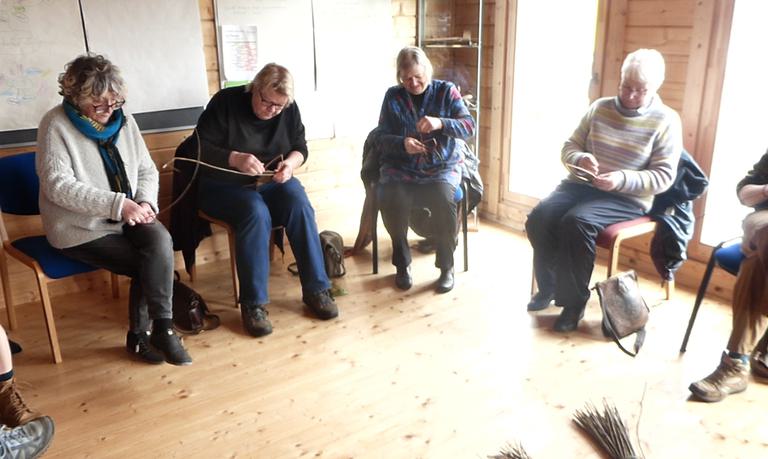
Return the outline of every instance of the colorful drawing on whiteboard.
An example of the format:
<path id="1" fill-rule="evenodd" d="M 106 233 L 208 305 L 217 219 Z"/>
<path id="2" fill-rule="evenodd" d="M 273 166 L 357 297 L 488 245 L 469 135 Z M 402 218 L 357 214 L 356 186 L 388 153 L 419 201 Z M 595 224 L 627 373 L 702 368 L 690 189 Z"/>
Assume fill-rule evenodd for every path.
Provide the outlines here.
<path id="1" fill-rule="evenodd" d="M 20 64 L 8 70 L 6 73 L 0 73 L 0 100 L 5 105 L 20 105 L 34 103 L 38 97 L 43 92 L 48 80 L 49 76 L 52 72 L 33 67 L 26 67 Z"/>

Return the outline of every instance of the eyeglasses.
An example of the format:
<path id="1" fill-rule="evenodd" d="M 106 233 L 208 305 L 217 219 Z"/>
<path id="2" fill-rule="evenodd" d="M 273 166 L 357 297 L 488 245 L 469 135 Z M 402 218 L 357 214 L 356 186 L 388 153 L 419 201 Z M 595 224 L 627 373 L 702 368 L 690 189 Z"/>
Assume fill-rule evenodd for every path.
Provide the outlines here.
<path id="1" fill-rule="evenodd" d="M 641 88 L 633 87 L 626 85 L 622 84 L 620 88 L 625 93 L 630 95 L 634 93 L 639 94 L 637 95 L 643 96 L 647 94 L 648 90 L 647 88 Z"/>
<path id="2" fill-rule="evenodd" d="M 274 109 L 279 112 L 279 111 L 283 110 L 286 104 L 282 104 L 276 103 L 267 99 L 262 95 L 264 94 L 260 91 L 258 92 L 261 102 L 262 106 L 269 110 Z"/>
<path id="3" fill-rule="evenodd" d="M 98 114 L 106 113 L 112 110 L 118 110 L 127 102 L 123 99 L 124 100 L 118 100 L 110 104 L 92 105 L 94 112 Z"/>

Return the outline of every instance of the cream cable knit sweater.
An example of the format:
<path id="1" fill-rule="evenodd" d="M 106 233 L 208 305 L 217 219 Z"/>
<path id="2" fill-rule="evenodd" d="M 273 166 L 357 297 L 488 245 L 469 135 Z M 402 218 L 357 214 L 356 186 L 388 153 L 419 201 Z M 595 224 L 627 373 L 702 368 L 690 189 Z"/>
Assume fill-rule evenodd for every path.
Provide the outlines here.
<path id="1" fill-rule="evenodd" d="M 122 233 L 122 206 L 126 198 L 125 194 L 111 191 L 101 157 L 96 142 L 86 137 L 72 124 L 61 105 L 50 110 L 42 119 L 38 128 L 36 166 L 40 182 L 39 204 L 45 232 L 50 243 L 57 248 L 73 247 L 112 234 Z M 159 175 L 133 117 L 126 113 L 126 125 L 121 129 L 117 144 L 136 202 L 148 202 L 157 212 L 157 200 L 159 185 Z"/>

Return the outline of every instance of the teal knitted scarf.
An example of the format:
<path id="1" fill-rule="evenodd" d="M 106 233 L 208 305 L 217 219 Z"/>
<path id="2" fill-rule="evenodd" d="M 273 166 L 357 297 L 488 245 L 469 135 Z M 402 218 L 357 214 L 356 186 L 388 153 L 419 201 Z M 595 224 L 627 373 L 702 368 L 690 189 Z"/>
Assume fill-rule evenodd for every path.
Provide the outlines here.
<path id="1" fill-rule="evenodd" d="M 124 193 L 129 200 L 133 198 L 131 187 L 125 170 L 123 161 L 116 144 L 121 129 L 125 124 L 125 119 L 122 109 L 116 110 L 108 123 L 103 125 L 92 120 L 79 112 L 77 108 L 68 101 L 64 101 L 63 106 L 68 117 L 73 124 L 83 135 L 96 142 L 102 159 L 109 182 L 112 191 Z"/>

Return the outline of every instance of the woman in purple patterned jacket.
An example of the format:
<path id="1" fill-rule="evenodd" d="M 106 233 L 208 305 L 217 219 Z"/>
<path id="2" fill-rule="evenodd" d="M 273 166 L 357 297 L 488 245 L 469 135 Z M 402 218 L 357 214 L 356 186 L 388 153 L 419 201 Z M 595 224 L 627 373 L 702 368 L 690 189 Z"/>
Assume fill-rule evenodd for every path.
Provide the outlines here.
<path id="1" fill-rule="evenodd" d="M 379 120 L 381 152 L 379 199 L 383 221 L 392 241 L 393 252 L 392 261 L 396 268 L 395 285 L 405 291 L 412 286 L 410 267 L 411 259 L 407 238 L 410 211 L 413 206 L 421 206 L 429 209 L 434 223 L 436 248 L 436 265 L 441 271 L 436 287 L 437 293 L 446 293 L 454 287 L 454 259 L 457 206 L 454 197 L 461 180 L 460 164 L 463 159 L 459 139 L 468 139 L 474 135 L 475 124 L 456 86 L 450 82 L 432 79 L 433 67 L 423 50 L 416 47 L 405 47 L 398 53 L 396 78 L 399 84 L 388 89 L 384 97 Z"/>

